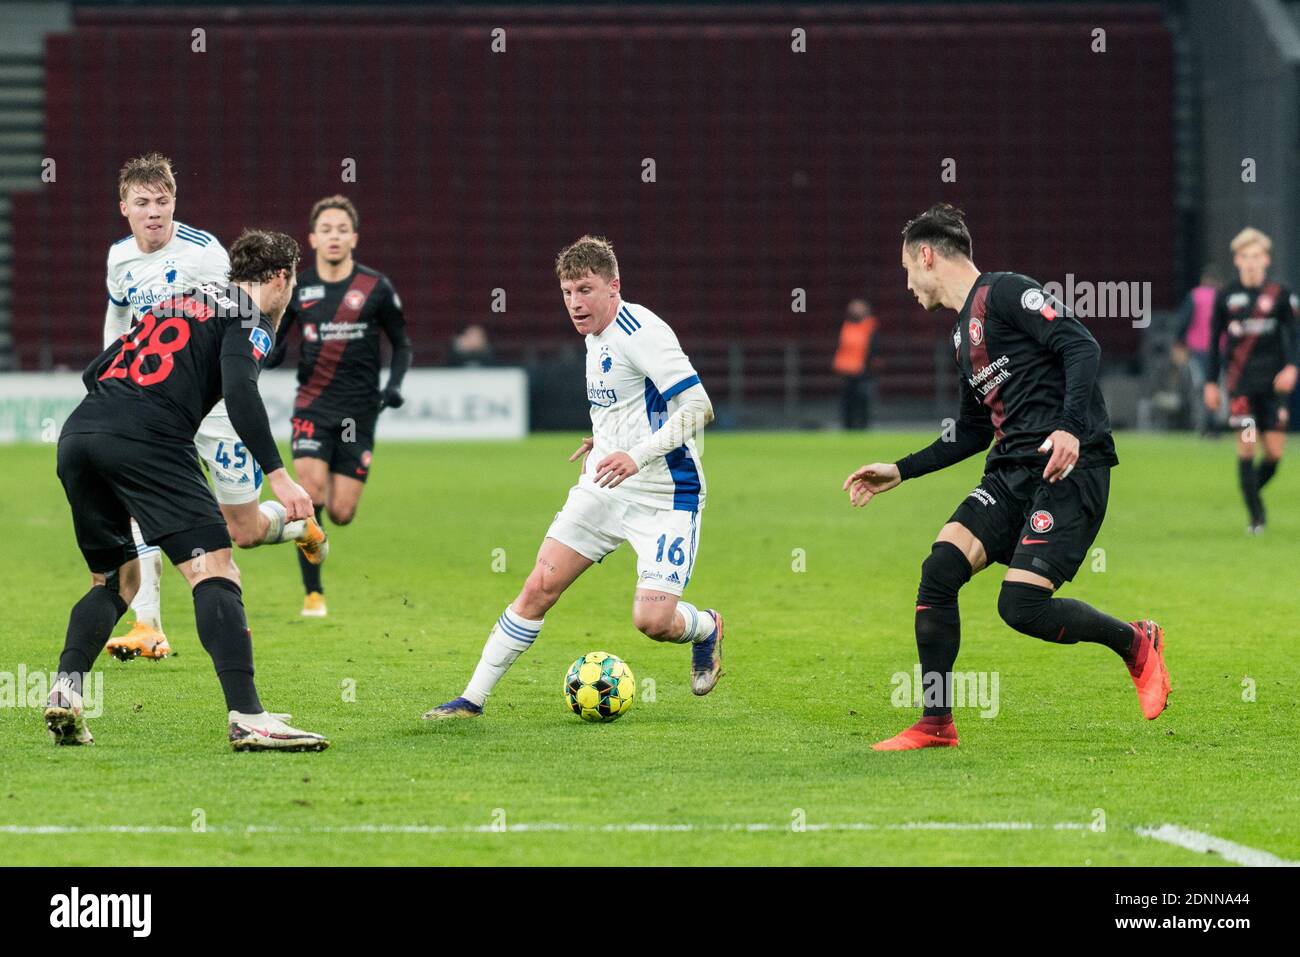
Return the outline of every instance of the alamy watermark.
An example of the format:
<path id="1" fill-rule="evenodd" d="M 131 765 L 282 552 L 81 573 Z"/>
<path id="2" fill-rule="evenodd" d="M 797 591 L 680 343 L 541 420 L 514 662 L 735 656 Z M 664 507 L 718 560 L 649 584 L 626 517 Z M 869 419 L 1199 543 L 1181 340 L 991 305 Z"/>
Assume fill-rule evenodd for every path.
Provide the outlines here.
<path id="1" fill-rule="evenodd" d="M 911 672 L 895 672 L 891 677 L 892 692 L 890 698 L 891 704 L 897 708 L 928 707 L 977 708 L 982 718 L 995 718 L 1000 710 L 1000 674 L 996 672 L 979 671 L 938 673 L 929 671 L 923 675 L 919 662 Z"/>
<path id="2" fill-rule="evenodd" d="M 58 672 L 28 671 L 25 665 L 20 664 L 16 672 L 0 671 L 0 708 L 22 708 L 45 709 L 51 690 L 58 679 Z M 99 671 L 81 675 L 80 682 L 84 717 L 94 718 L 102 715 L 104 704 L 104 673 Z"/>

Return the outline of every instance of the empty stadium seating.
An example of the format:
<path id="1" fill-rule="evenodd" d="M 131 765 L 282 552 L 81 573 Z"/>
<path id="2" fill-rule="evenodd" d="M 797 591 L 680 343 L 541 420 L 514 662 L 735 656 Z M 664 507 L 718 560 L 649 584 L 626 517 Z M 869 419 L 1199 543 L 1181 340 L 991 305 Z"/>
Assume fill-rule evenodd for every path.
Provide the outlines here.
<path id="1" fill-rule="evenodd" d="M 1160 307 L 1173 304 L 1171 41 L 1157 7 L 831 9 L 606 10 L 593 18 L 562 10 L 341 12 L 308 25 L 282 9 L 170 18 L 165 11 L 80 11 L 75 31 L 47 41 L 46 154 L 57 161 L 57 180 L 15 199 L 15 339 L 22 368 L 77 367 L 99 350 L 105 252 L 127 229 L 117 210 L 116 171 L 125 157 L 157 148 L 172 157 L 179 177 L 178 218 L 216 233 L 227 244 L 247 225 L 275 226 L 305 239 L 307 211 L 316 197 L 343 190 L 361 209 L 359 259 L 388 273 L 403 297 L 419 361 L 436 361 L 449 335 L 469 321 L 483 322 L 505 355 L 524 341 L 572 337 L 555 288 L 551 262 L 559 247 L 587 230 L 613 238 L 623 266 L 625 298 L 649 305 L 673 323 L 690 351 L 720 355 L 736 343 L 798 340 L 810 371 L 826 370 L 845 301 L 864 292 L 878 305 L 886 354 L 926 356 L 890 380 L 889 389 L 930 395 L 932 344 L 946 327 L 910 301 L 898 262 L 899 229 L 907 218 L 937 199 L 955 201 L 968 212 L 982 269 L 1014 268 L 1040 278 L 1151 281 Z M 1126 321 L 1094 325 L 1110 356 L 1132 353 L 1137 335 Z M 1090 49 L 1094 26 L 1108 30 L 1106 53 Z M 807 53 L 791 51 L 794 28 L 807 30 Z M 506 313 L 489 310 L 495 288 L 507 290 Z M 807 290 L 807 312 L 790 310 L 794 288 Z M 956 183 L 939 179 L 944 158 L 956 160 Z M 206 29 L 206 52 L 191 51 L 193 28 Z M 344 159 L 356 160 L 356 183 L 340 181 Z M 490 49 L 495 27 L 506 28 L 506 52 Z M 655 181 L 642 181 L 646 159 L 654 160 Z"/>

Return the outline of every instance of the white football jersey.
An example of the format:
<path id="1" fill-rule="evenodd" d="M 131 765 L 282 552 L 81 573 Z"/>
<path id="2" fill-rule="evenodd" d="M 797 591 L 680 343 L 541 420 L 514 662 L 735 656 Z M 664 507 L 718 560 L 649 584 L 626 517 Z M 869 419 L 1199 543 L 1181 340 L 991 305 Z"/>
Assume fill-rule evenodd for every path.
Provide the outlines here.
<path id="1" fill-rule="evenodd" d="M 152 304 L 188 288 L 210 282 L 225 286 L 230 263 L 227 252 L 212 234 L 174 220 L 172 238 L 166 245 L 151 253 L 142 252 L 131 234 L 114 243 L 108 252 L 106 286 L 111 309 L 105 329 L 105 346 L 126 333 L 134 323 Z"/>
<path id="2" fill-rule="evenodd" d="M 661 428 L 668 415 L 668 401 L 701 382 L 670 327 L 650 310 L 640 305 L 622 302 L 614 319 L 600 335 L 586 335 L 586 376 L 594 443 L 579 484 L 655 508 L 697 511 L 704 507 L 706 488 L 695 439 L 691 439 L 667 455 L 650 461 L 645 467 L 613 489 L 600 489 L 593 484 L 597 463 L 611 452 L 626 451 Z"/>

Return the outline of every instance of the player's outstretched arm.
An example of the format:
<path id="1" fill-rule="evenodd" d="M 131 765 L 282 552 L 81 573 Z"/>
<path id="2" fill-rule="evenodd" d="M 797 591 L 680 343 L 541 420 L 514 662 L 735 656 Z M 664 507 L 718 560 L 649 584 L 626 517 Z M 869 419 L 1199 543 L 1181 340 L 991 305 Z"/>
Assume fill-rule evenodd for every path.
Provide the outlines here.
<path id="1" fill-rule="evenodd" d="M 876 495 L 881 494 L 899 485 L 902 480 L 897 465 L 886 463 L 875 463 L 858 468 L 844 482 L 843 489 L 849 493 L 851 503 L 855 508 L 864 506 Z"/>
<path id="2" fill-rule="evenodd" d="M 937 471 L 958 463 L 986 449 L 993 440 L 995 432 L 989 411 L 979 400 L 967 381 L 961 380 L 961 413 L 959 418 L 948 426 L 932 444 L 893 463 L 901 482 Z"/>

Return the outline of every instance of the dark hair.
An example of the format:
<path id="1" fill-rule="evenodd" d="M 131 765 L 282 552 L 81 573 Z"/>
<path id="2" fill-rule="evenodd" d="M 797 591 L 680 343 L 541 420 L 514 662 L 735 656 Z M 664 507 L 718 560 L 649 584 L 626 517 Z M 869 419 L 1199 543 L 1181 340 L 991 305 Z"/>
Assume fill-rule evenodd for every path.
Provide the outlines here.
<path id="1" fill-rule="evenodd" d="M 229 249 L 230 267 L 229 282 L 266 282 L 274 278 L 283 269 L 290 275 L 295 271 L 300 258 L 299 245 L 293 238 L 283 233 L 261 230 L 245 229 Z"/>
<path id="2" fill-rule="evenodd" d="M 949 257 L 960 256 L 970 259 L 972 251 L 972 242 L 962 211 L 947 203 L 940 203 L 934 205 L 907 223 L 902 231 L 909 253 L 914 253 L 916 246 L 920 244 L 929 245 L 942 255 Z"/>
<path id="3" fill-rule="evenodd" d="M 313 205 L 309 219 L 309 231 L 313 233 L 319 217 L 325 210 L 334 209 L 343 211 L 350 217 L 353 232 L 357 232 L 359 228 L 359 214 L 354 204 L 346 197 L 341 194 L 336 194 L 319 200 Z"/>

